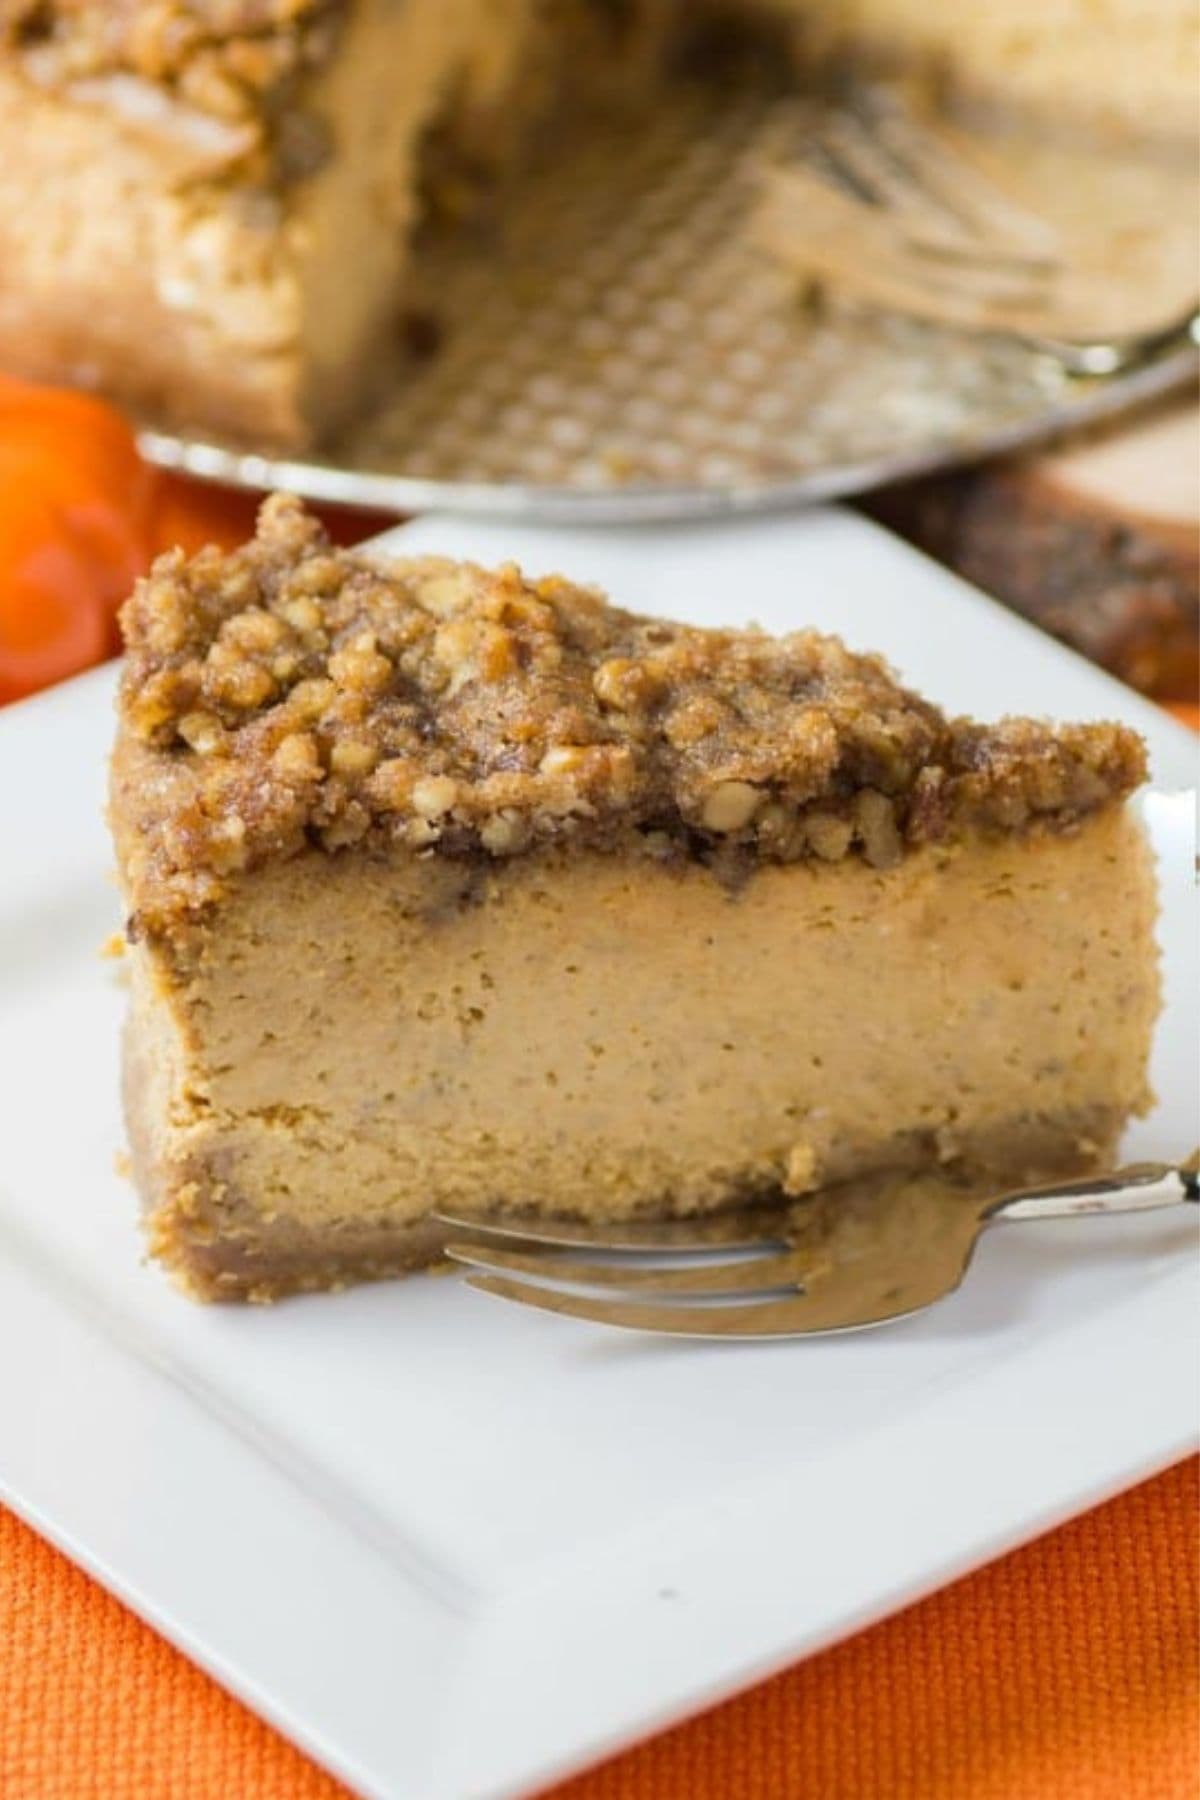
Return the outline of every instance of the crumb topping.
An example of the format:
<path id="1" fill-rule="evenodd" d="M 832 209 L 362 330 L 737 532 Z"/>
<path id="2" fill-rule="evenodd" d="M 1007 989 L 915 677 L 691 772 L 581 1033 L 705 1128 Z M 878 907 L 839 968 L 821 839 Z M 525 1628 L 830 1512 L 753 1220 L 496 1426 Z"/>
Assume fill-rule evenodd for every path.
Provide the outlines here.
<path id="1" fill-rule="evenodd" d="M 347 0 L 103 0 L 0 0 L 0 46 L 17 55 L 38 85 L 58 88 L 109 77 L 129 76 L 159 86 L 184 105 L 229 123 L 265 122 L 265 114 L 306 70 L 326 61 Z"/>
<path id="2" fill-rule="evenodd" d="M 255 540 L 233 555 L 163 556 L 123 611 L 126 645 L 113 809 L 135 912 L 151 927 L 204 910 L 236 874 L 313 844 L 333 853 L 356 844 L 403 846 L 414 854 L 507 859 L 558 842 L 707 861 L 733 881 L 756 863 L 859 856 L 878 868 L 896 863 L 911 847 L 971 833 L 1017 833 L 1038 826 L 1061 830 L 1131 791 L 1146 775 L 1142 740 L 1116 723 L 1060 727 L 1014 718 L 989 726 L 953 719 L 901 686 L 883 661 L 808 630 L 777 639 L 757 630 L 703 630 L 632 615 L 558 576 L 530 581 L 512 564 L 493 571 L 431 557 L 386 562 L 332 549 L 321 527 L 293 498 L 277 495 L 264 503 Z"/>

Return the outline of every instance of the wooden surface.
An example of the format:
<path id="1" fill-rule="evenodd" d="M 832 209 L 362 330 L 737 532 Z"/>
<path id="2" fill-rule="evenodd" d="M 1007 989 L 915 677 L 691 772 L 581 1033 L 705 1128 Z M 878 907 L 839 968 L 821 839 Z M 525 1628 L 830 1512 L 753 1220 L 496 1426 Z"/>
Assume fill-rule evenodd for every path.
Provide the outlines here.
<path id="1" fill-rule="evenodd" d="M 1032 457 L 1003 461 L 883 493 L 869 505 L 879 518 L 981 587 L 1132 685 L 1161 699 L 1196 700 L 1200 649 L 1200 412 L 1192 396 L 1118 430 Z"/>

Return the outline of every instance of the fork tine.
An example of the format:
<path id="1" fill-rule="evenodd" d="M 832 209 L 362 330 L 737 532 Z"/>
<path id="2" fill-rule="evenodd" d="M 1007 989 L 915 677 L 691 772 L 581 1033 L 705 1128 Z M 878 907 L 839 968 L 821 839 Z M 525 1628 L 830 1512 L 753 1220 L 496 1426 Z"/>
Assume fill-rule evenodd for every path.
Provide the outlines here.
<path id="1" fill-rule="evenodd" d="M 501 1215 L 465 1215 L 442 1211 L 433 1215 L 437 1222 L 463 1234 L 464 1239 L 481 1246 L 493 1240 L 546 1248 L 583 1248 L 591 1251 L 641 1253 L 704 1250 L 713 1246 L 729 1250 L 785 1249 L 784 1214 L 779 1204 L 766 1204 L 722 1212 L 699 1214 L 677 1219 L 635 1219 L 605 1223 L 563 1218 L 529 1217 L 516 1213 Z"/>
<path id="2" fill-rule="evenodd" d="M 947 208 L 920 182 L 903 162 L 890 153 L 860 116 L 850 111 L 839 111 L 825 120 L 819 139 L 821 151 L 828 159 L 835 174 L 844 179 L 865 198 L 894 215 L 916 212 L 933 219 L 945 219 Z M 960 231 L 963 221 L 955 214 L 955 223 Z"/>
<path id="3" fill-rule="evenodd" d="M 832 268 L 850 270 L 852 288 L 859 290 L 875 276 L 917 283 L 917 294 L 928 292 L 933 305 L 943 296 L 978 304 L 1043 304 L 1048 285 L 1046 271 L 1029 261 L 1007 259 L 1003 251 L 915 226 L 885 209 L 851 198 L 805 167 L 772 169 L 757 208 L 754 237 L 780 257 L 791 243 L 797 247 L 797 258 L 820 273 Z"/>
<path id="4" fill-rule="evenodd" d="M 865 1318 L 860 1305 L 849 1306 L 829 1294 L 813 1301 L 808 1294 L 788 1294 L 776 1300 L 756 1300 L 738 1305 L 721 1305 L 720 1301 L 698 1307 L 683 1307 L 668 1300 L 657 1306 L 634 1300 L 609 1300 L 601 1294 L 572 1294 L 531 1282 L 516 1282 L 503 1274 L 469 1274 L 465 1284 L 487 1294 L 546 1312 L 558 1312 L 569 1319 L 585 1319 L 589 1325 L 612 1325 L 631 1332 L 653 1332 L 673 1337 L 818 1337 L 827 1332 L 859 1332 L 907 1318 L 927 1307 L 928 1300 L 909 1300 L 883 1293 L 875 1311 Z"/>
<path id="5" fill-rule="evenodd" d="M 871 1320 L 841 1316 L 829 1308 L 817 1309 L 801 1293 L 779 1300 L 743 1304 L 688 1306 L 665 1304 L 660 1306 L 573 1294 L 499 1276 L 472 1274 L 467 1277 L 468 1285 L 496 1297 L 587 1322 L 650 1333 L 699 1338 L 744 1339 L 749 1340 L 797 1337 L 864 1328 L 904 1315 L 898 1310 Z"/>
<path id="6" fill-rule="evenodd" d="M 1022 252 L 1027 259 L 1055 266 L 1059 260 L 1059 237 L 1053 227 L 1006 192 L 999 178 L 984 165 L 977 147 L 940 121 L 936 128 L 920 122 L 912 112 L 877 94 L 852 100 L 846 112 L 917 189 L 960 224 L 992 246 L 1003 241 L 1010 258 Z"/>
<path id="7" fill-rule="evenodd" d="M 922 123 L 907 109 L 878 94 L 859 92 L 823 115 L 809 137 L 833 173 L 859 195 L 882 209 L 909 234 L 964 259 L 972 257 L 1047 275 L 1060 265 L 1059 233 L 1005 192 L 997 177 L 980 164 L 978 151 L 941 124 L 936 128 Z"/>
<path id="8" fill-rule="evenodd" d="M 1058 285 L 1048 286 L 1032 268 L 951 258 L 945 248 L 913 235 L 905 238 L 883 210 L 837 195 L 807 171 L 774 170 L 754 218 L 754 238 L 777 262 L 793 267 L 807 279 L 827 283 L 859 301 L 970 329 L 988 328 L 1044 335 L 1048 321 L 1058 324 L 1062 311 L 1053 304 Z"/>
<path id="9" fill-rule="evenodd" d="M 530 1254 L 457 1241 L 444 1246 L 447 1257 L 487 1273 L 502 1271 L 512 1274 L 527 1274 L 541 1281 L 591 1288 L 617 1288 L 627 1294 L 668 1294 L 689 1297 L 736 1293 L 766 1294 L 801 1287 L 802 1271 L 797 1254 L 751 1257 L 733 1263 L 701 1261 L 685 1266 L 638 1267 L 625 1262 L 605 1264 L 556 1259 L 545 1253 Z"/>

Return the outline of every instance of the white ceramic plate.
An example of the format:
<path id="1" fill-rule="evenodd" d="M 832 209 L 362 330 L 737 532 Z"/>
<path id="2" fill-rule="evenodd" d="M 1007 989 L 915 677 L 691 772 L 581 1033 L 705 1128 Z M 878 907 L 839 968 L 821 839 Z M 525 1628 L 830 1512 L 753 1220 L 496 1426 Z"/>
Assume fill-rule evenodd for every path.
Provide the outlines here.
<path id="1" fill-rule="evenodd" d="M 362 1792 L 395 1800 L 473 1800 L 520 1793 L 863 1625 L 1188 1451 L 1197 1423 L 1193 1234 L 1179 1214 L 1022 1226 L 991 1235 L 964 1290 L 929 1315 L 861 1336 L 765 1346 L 708 1346 L 613 1334 L 501 1305 L 447 1280 L 423 1279 L 257 1310 L 193 1307 L 141 1262 L 132 1193 L 112 1168 L 121 1140 L 115 1076 L 120 986 L 97 946 L 120 923 L 100 809 L 113 677 L 106 670 L 0 715 L 0 1493 L 209 1671 Z M 1159 712 L 866 523 L 835 512 L 795 518 L 567 535 L 441 520 L 403 528 L 394 541 L 597 578 L 627 603 L 699 619 L 835 626 L 855 645 L 881 647 L 930 695 L 959 709 L 1125 717 L 1147 733 L 1160 786 L 1194 782 L 1195 744 Z M 1176 843 L 1164 932 L 1171 1003 L 1157 1046 L 1158 1116 L 1137 1129 L 1138 1149 L 1177 1152 L 1195 1131 L 1194 917 L 1177 804 L 1155 812 Z"/>

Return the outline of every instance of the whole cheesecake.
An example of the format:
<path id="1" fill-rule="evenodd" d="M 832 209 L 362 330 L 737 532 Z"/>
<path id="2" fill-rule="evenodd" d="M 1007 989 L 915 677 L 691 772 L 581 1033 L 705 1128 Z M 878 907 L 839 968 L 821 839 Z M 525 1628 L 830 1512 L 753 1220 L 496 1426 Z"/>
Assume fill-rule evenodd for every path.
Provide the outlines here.
<path id="1" fill-rule="evenodd" d="M 1142 742 L 1122 726 L 953 721 L 900 685 L 884 664 L 821 635 L 699 630 L 636 616 L 567 581 L 426 558 L 389 562 L 333 550 L 297 502 L 276 496 L 243 551 L 163 558 L 131 599 L 110 800 L 134 966 L 124 1074 L 128 1127 L 151 1249 L 194 1296 L 259 1298 L 399 1272 L 434 1259 L 442 1237 L 429 1215 L 516 1209 L 597 1219 L 690 1213 L 754 1199 L 790 1198 L 873 1171 L 942 1168 L 1010 1180 L 1093 1166 L 1148 1099 L 1146 1067 L 1158 997 L 1151 856 L 1124 799 L 1145 776 Z"/>
<path id="2" fill-rule="evenodd" d="M 329 435 L 368 403 L 400 335 L 415 230 L 430 197 L 468 172 L 538 156 L 536 132 L 552 117 L 637 96 L 649 106 L 688 36 L 717 19 L 760 34 L 805 75 L 831 53 L 931 73 L 957 91 L 1060 127 L 1083 123 L 1192 142 L 1197 126 L 1198 13 L 1191 0 L 961 0 L 951 8 L 898 0 L 540 0 L 0 0 L 0 363 L 26 375 L 93 385 L 161 425 L 286 450 Z"/>

